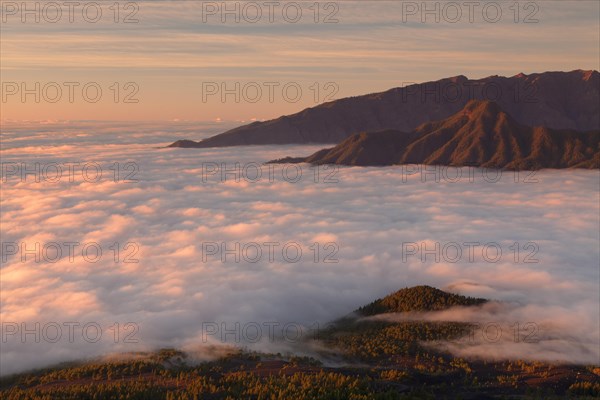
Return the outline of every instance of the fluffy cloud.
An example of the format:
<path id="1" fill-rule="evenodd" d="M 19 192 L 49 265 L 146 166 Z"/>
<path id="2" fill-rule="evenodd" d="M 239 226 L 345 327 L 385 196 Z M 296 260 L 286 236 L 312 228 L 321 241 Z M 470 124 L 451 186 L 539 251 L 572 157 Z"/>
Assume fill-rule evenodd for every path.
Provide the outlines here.
<path id="1" fill-rule="evenodd" d="M 26 243 L 28 249 L 46 245 L 46 259 L 54 254 L 48 243 L 59 243 L 64 257 L 52 262 L 9 254 L 1 269 L 3 339 L 1 360 L 2 374 L 77 358 L 171 346 L 195 349 L 201 354 L 210 354 L 210 345 L 222 342 L 217 334 L 203 341 L 207 323 L 241 324 L 277 322 L 280 327 L 289 323 L 307 327 L 323 324 L 401 287 L 424 284 L 516 304 L 473 314 L 457 313 L 454 318 L 484 323 L 495 320 L 504 326 L 534 322 L 539 329 L 540 343 L 474 343 L 446 344 L 450 350 L 463 355 L 499 354 L 587 362 L 597 358 L 598 319 L 599 205 L 598 171 L 543 171 L 536 174 L 537 183 L 527 183 L 509 173 L 496 183 L 487 182 L 477 170 L 473 182 L 436 182 L 419 174 L 405 175 L 402 167 L 376 168 L 342 168 L 334 175 L 338 183 L 327 183 L 307 165 L 301 165 L 303 177 L 294 183 L 282 177 L 282 166 L 263 166 L 263 179 L 255 181 L 228 175 L 227 182 L 221 182 L 220 174 L 207 174 L 207 163 L 248 165 L 292 154 L 312 154 L 319 146 L 272 146 L 197 150 L 161 148 L 181 132 L 197 131 L 195 140 L 213 133 L 214 127 L 181 123 L 161 126 L 68 125 L 9 124 L 3 137 L 2 163 L 98 163 L 105 174 L 95 183 L 81 179 L 37 182 L 10 177 L 2 181 L 2 242 Z M 253 243 L 260 245 L 264 256 L 257 262 L 204 254 L 206 242 L 235 246 Z M 432 254 L 406 254 L 410 243 L 435 249 L 436 245 L 458 244 L 463 256 L 454 262 L 456 248 L 447 247 L 438 262 Z M 133 161 L 138 168 L 135 182 L 114 179 L 114 165 L 124 166 Z M 303 250 L 299 262 L 287 261 L 280 249 L 290 242 Z M 491 243 L 502 249 L 502 256 L 493 263 L 494 252 L 482 253 L 484 245 Z M 102 257 L 94 261 L 94 246 L 81 253 L 84 243 L 101 246 Z M 272 261 L 267 257 L 267 242 L 279 242 Z M 66 323 L 78 323 L 73 341 L 68 340 Z M 80 242 L 70 261 L 64 243 Z M 39 321 L 39 344 L 33 332 L 22 337 L 22 325 L 33 331 Z M 62 338 L 51 344 L 56 323 L 62 327 Z M 264 339 L 252 347 L 263 349 L 277 347 Z M 480 242 L 470 260 L 467 242 Z M 102 336 L 95 343 L 95 324 L 102 328 Z M 89 135 L 69 135 L 64 132 L 93 133 Z"/>

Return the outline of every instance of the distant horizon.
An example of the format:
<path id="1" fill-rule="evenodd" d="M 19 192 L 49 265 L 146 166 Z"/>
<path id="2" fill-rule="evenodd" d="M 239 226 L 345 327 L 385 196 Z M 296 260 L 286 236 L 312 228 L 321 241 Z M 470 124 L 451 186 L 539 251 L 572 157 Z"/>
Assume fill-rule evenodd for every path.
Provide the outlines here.
<path id="1" fill-rule="evenodd" d="M 199 119 L 183 119 L 179 118 L 165 119 L 20 119 L 0 118 L 0 122 L 5 123 L 18 123 L 27 122 L 53 124 L 51 123 L 78 122 L 117 122 L 121 123 L 125 122 L 134 123 L 175 123 L 179 122 L 192 123 L 231 124 L 239 123 L 244 124 L 255 122 L 262 122 L 288 115 L 297 113 L 310 108 L 318 107 L 321 103 L 297 109 L 297 110 L 288 112 L 287 114 L 275 115 L 263 118 L 237 119 L 224 119 L 220 118 L 203 120 Z M 584 72 L 593 72 L 600 73 L 598 69 L 586 69 L 579 68 L 570 70 L 550 70 L 531 72 L 521 72 L 510 75 L 502 75 L 496 74 L 479 77 L 472 77 L 462 74 L 451 76 L 446 76 L 427 81 L 413 82 L 409 84 L 419 84 L 463 76 L 470 80 L 481 80 L 495 76 L 509 78 L 517 76 L 522 74 L 526 76 L 537 74 L 561 72 L 566 73 L 570 73 L 579 71 Z M 406 87 L 404 86 L 393 86 L 378 92 L 361 93 L 344 97 L 344 98 L 365 96 L 385 92 L 391 90 Z M 340 100 L 342 98 L 338 98 L 330 101 Z"/>

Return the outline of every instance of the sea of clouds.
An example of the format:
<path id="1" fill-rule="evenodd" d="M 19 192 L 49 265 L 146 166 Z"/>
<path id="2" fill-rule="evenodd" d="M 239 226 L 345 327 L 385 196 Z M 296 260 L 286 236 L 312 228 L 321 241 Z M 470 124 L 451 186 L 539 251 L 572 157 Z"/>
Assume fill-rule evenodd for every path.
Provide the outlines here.
<path id="1" fill-rule="evenodd" d="M 533 175 L 506 173 L 497 179 L 494 172 L 469 169 L 434 169 L 422 175 L 416 167 L 314 169 L 305 164 L 291 167 L 262 165 L 265 161 L 290 155 L 309 155 L 323 146 L 257 146 L 216 149 L 171 149 L 164 146 L 181 137 L 197 139 L 225 130 L 227 124 L 177 122 L 145 124 L 45 122 L 6 122 L 2 134 L 2 221 L 1 308 L 2 334 L 0 370 L 2 375 L 69 360 L 169 347 L 219 354 L 212 346 L 223 342 L 268 351 L 286 349 L 272 334 L 290 340 L 402 287 L 425 284 L 472 296 L 486 297 L 500 302 L 470 310 L 458 309 L 421 317 L 434 320 L 460 320 L 502 328 L 499 339 L 491 332 L 444 346 L 459 355 L 495 358 L 507 357 L 587 363 L 599 363 L 599 172 L 583 170 L 544 170 Z M 235 255 L 212 254 L 215 243 L 230 246 L 252 244 L 236 263 Z M 103 256 L 94 261 L 94 254 L 81 255 L 83 244 L 100 246 Z M 37 168 L 46 172 L 35 183 L 35 172 L 21 178 L 18 168 Z M 438 258 L 415 251 L 415 245 L 433 249 L 439 244 Z M 243 170 L 239 180 L 232 171 L 221 178 L 221 166 L 234 170 L 237 162 Z M 56 179 L 56 165 L 73 165 L 72 180 L 66 170 Z M 36 255 L 14 250 L 13 243 L 35 253 L 36 242 L 43 249 Z M 79 243 L 70 260 L 64 243 Z M 63 257 L 55 261 L 52 244 L 60 244 Z M 270 261 L 266 243 L 280 243 Z M 465 243 L 480 243 L 471 259 Z M 257 255 L 256 243 L 263 252 L 260 261 L 248 262 Z M 280 250 L 287 243 L 292 250 L 286 257 Z M 535 341 L 521 340 L 535 329 Z M 293 263 L 298 246 L 303 256 Z M 86 180 L 80 175 L 82 166 L 87 168 Z M 482 254 L 482 245 L 488 244 L 489 253 Z M 457 246 L 464 253 L 457 261 Z M 257 179 L 256 166 L 264 175 Z"/>

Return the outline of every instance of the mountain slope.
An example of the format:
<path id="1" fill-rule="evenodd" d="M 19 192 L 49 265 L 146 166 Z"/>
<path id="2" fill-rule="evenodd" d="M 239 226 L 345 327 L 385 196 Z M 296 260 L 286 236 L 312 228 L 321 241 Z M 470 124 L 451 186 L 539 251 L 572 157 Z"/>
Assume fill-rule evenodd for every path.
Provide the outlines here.
<path id="1" fill-rule="evenodd" d="M 196 147 L 200 148 L 263 144 L 314 143 L 338 143 L 356 133 L 373 131 L 394 130 L 409 132 L 426 122 L 446 118 L 461 110 L 470 100 L 494 100 L 519 123 L 532 126 L 544 126 L 557 129 L 591 130 L 600 128 L 600 111 L 598 105 L 600 101 L 600 74 L 596 71 L 577 70 L 569 72 L 549 72 L 527 75 L 521 74 L 510 77 L 493 76 L 477 80 L 471 80 L 461 76 L 398 88 L 379 93 L 341 99 L 303 110 L 298 113 L 263 122 L 257 122 L 239 127 L 199 142 L 179 140 L 169 147 Z"/>
<path id="2" fill-rule="evenodd" d="M 518 123 L 495 103 L 488 101 L 471 101 L 460 111 L 449 118 L 439 121 L 423 124 L 411 133 L 388 131 L 356 134 L 331 149 L 324 149 L 306 158 L 277 160 L 281 162 L 307 162 L 315 164 L 331 164 L 369 166 L 404 164 L 421 164 L 533 170 L 544 168 L 600 168 L 600 131 L 580 132 L 569 130 L 556 130 L 543 127 L 529 127 Z"/>

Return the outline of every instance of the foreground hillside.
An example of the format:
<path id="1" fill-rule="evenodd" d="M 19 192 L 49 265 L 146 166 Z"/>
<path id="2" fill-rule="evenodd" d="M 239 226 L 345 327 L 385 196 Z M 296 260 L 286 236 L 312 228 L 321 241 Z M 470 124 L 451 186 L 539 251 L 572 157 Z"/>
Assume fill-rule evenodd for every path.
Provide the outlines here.
<path id="1" fill-rule="evenodd" d="M 306 340 L 306 348 L 319 348 L 312 357 L 299 357 L 292 354 L 272 354 L 251 352 L 231 348 L 229 354 L 215 361 L 200 364 L 192 362 L 186 354 L 170 348 L 151 354 L 132 354 L 119 360 L 82 362 L 5 378 L 0 382 L 0 398 L 12 400 L 19 399 L 404 399 L 597 398 L 600 394 L 600 367 L 552 364 L 519 360 L 501 361 L 470 360 L 455 357 L 435 348 L 440 341 L 459 340 L 470 334 L 471 328 L 467 323 L 414 321 L 394 322 L 364 318 L 391 312 L 411 312 L 444 310 L 454 306 L 477 307 L 487 301 L 448 293 L 425 285 L 402 290 L 378 300 L 335 322 L 327 329 Z"/>
<path id="2" fill-rule="evenodd" d="M 600 168 L 600 131 L 581 132 L 569 130 L 557 130 L 544 127 L 530 127 L 518 123 L 494 101 L 470 101 L 461 111 L 446 119 L 424 124 L 409 133 L 395 131 L 369 132 L 356 134 L 331 149 L 324 149 L 308 157 L 282 159 L 272 162 L 307 162 L 315 164 L 331 164 L 365 166 L 378 166 L 408 164 L 417 164 L 459 166 L 466 166 L 520 170 L 535 170 L 545 168 L 584 168 L 593 169 Z"/>
<path id="3" fill-rule="evenodd" d="M 483 79 L 473 80 L 460 76 L 419 84 L 408 85 L 383 92 L 337 100 L 272 120 L 245 125 L 198 142 L 183 139 L 174 143 L 169 147 L 185 147 L 202 148 L 253 145 L 304 143 L 338 143 L 357 133 L 390 130 L 409 132 L 425 123 L 447 118 L 459 111 L 471 100 L 494 100 L 520 124 L 558 129 L 569 129 L 583 131 L 600 129 L 600 74 L 596 71 L 577 70 L 569 72 L 548 72 L 525 75 L 519 74 L 512 77 L 491 76 Z"/>

